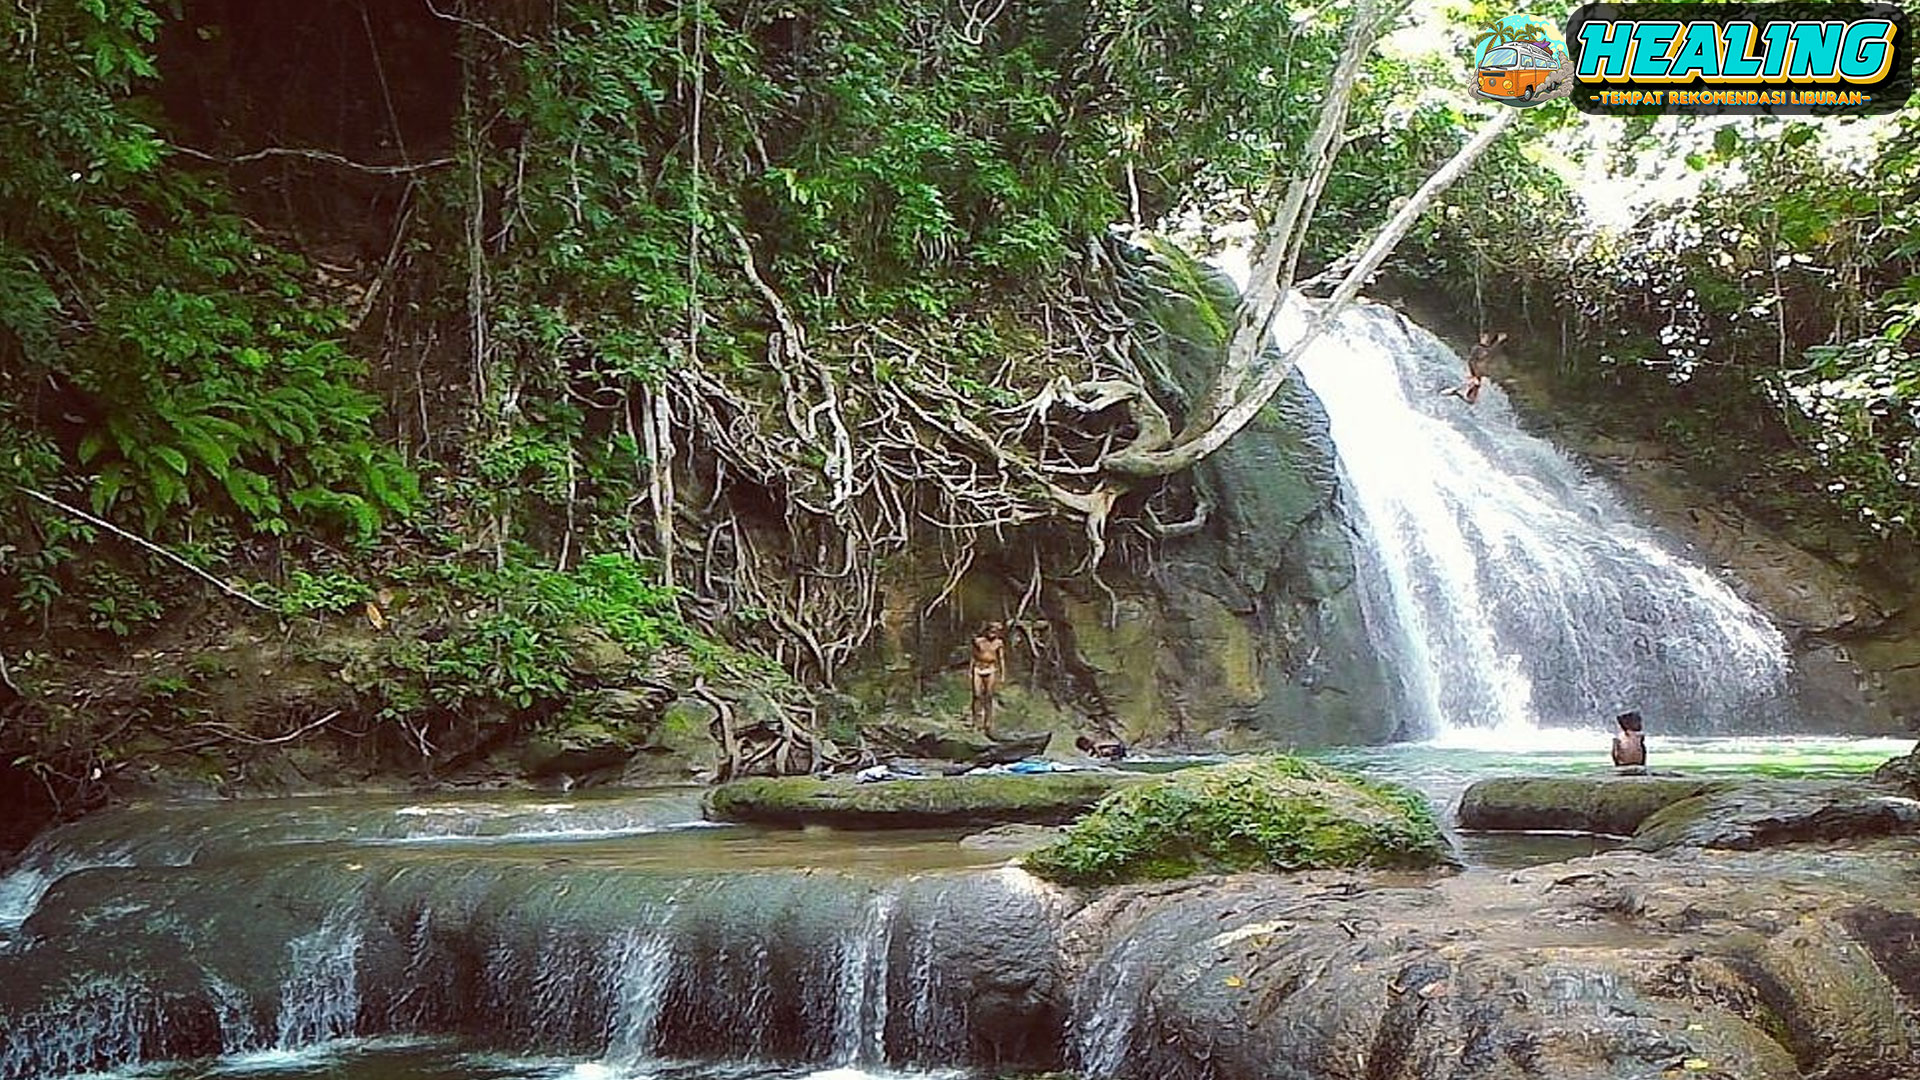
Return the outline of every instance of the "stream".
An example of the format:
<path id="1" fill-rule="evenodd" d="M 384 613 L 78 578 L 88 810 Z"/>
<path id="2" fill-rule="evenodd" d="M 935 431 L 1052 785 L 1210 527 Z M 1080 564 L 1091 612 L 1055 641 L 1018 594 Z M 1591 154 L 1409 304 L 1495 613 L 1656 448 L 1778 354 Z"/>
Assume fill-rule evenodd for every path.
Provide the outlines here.
<path id="1" fill-rule="evenodd" d="M 842 1080 L 897 1076 L 1013 1076 L 1079 1062 L 1094 1076 L 1124 1073 L 1129 1014 L 1116 1009 L 1131 964 L 1124 949 L 1072 987 L 1048 963 L 1022 965 L 1057 950 L 1053 893 L 1002 867 L 1006 855 L 962 846 L 959 831 L 842 832 L 711 825 L 698 819 L 697 790 L 675 788 L 635 792 L 344 797 L 147 805 L 98 815 L 44 836 L 0 882 L 9 921 L 0 925 L 0 1079 L 36 1080 L 120 1067 L 119 1077 L 260 1080 Z M 1500 774 L 1607 771 L 1602 735 L 1548 729 L 1526 746 L 1488 746 L 1470 739 L 1322 751 L 1323 760 L 1420 789 L 1448 822 L 1454 801 L 1472 779 Z M 1907 745 L 1891 739 L 1671 737 L 1652 741 L 1656 766 L 1690 773 L 1818 777 L 1863 774 Z M 1592 854 L 1614 842 L 1586 835 L 1454 834 L 1466 863 L 1497 870 Z M 1155 770 L 1200 762 L 1171 759 L 1136 763 Z"/>

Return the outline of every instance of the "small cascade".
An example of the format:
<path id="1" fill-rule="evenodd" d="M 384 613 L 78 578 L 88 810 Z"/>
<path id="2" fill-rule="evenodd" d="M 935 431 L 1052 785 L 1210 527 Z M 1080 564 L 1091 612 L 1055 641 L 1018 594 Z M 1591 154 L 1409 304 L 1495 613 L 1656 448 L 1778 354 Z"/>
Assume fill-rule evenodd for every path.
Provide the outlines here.
<path id="1" fill-rule="evenodd" d="M 838 1003 L 831 1060 L 832 1065 L 879 1064 L 886 1062 L 886 1045 L 891 938 L 899 895 L 891 890 L 883 890 L 870 901 L 860 922 L 852 928 L 842 947 L 836 997 Z"/>
<path id="2" fill-rule="evenodd" d="M 937 946 L 941 925 L 937 906 L 925 913 L 922 924 L 913 928 L 909 943 L 906 983 L 906 1053 L 919 1060 L 961 1060 L 965 1046 L 957 1046 L 951 1035 L 965 1031 L 965 1020 L 948 1007 L 948 989 L 944 980 Z"/>
<path id="3" fill-rule="evenodd" d="M 1144 934 L 1126 938 L 1119 946 L 1100 958 L 1078 983 L 1068 1026 L 1070 1045 L 1069 1059 L 1080 1074 L 1090 1080 L 1104 1080 L 1121 1075 L 1131 1047 L 1149 967 L 1143 960 L 1156 942 Z"/>
<path id="4" fill-rule="evenodd" d="M 45 893 L 30 938 L 0 960 L 0 1080 L 18 1080 L 220 1054 L 302 1053 L 335 1041 L 449 1035 L 480 1049 L 589 1058 L 610 1075 L 677 1075 L 675 1062 L 778 1062 L 854 1071 L 906 1066 L 916 1070 L 983 1064 L 1041 1070 L 1059 1065 L 1062 996 L 1052 895 L 1016 872 L 959 870 L 891 880 L 850 873 L 774 869 L 710 870 L 604 858 L 607 851 L 511 842 L 448 855 L 414 845 L 273 845 L 244 859 L 211 858 L 181 867 L 98 868 L 71 875 Z"/>
<path id="5" fill-rule="evenodd" d="M 652 1057 L 656 1049 L 659 1023 L 673 972 L 674 960 L 671 936 L 663 928 L 632 931 L 621 938 L 613 966 L 615 995 L 611 1029 L 607 1041 L 607 1055 L 611 1060 L 628 1063 L 644 1061 Z"/>
<path id="6" fill-rule="evenodd" d="M 358 966 L 362 937 L 358 911 L 337 907 L 316 931 L 291 941 L 287 951 L 286 972 L 281 984 L 275 1048 L 292 1049 L 356 1035 L 360 1008 Z"/>
<path id="7" fill-rule="evenodd" d="M 1551 444 L 1522 430 L 1496 384 L 1473 406 L 1437 390 L 1463 381 L 1466 366 L 1436 338 L 1382 306 L 1350 309 L 1305 352 L 1298 369 L 1326 409 L 1359 544 L 1360 583 L 1370 636 L 1397 678 L 1404 729 L 1414 736 L 1497 730 L 1507 740 L 1544 727 L 1589 727 L 1627 709 L 1639 709 L 1666 734 L 1778 730 L 1790 722 L 1785 638 L 1761 614 L 1710 573 L 1678 554 L 1635 520 L 1607 486 L 1585 473 Z M 1302 318 L 1296 304 L 1277 334 L 1282 341 L 1301 332 Z"/>
<path id="8" fill-rule="evenodd" d="M 183 1041 L 181 1031 L 170 1030 L 164 1019 L 162 999 L 144 979 L 132 975 L 84 976 L 69 988 L 60 1007 L 9 1016 L 0 1026 L 0 1076 L 24 1080 L 88 1072 L 132 1062 L 168 1056 Z"/>
<path id="9" fill-rule="evenodd" d="M 76 851 L 50 847 L 43 842 L 30 848 L 13 870 L 0 876 L 0 952 L 4 950 L 36 908 L 48 890 L 61 878 L 77 870 L 96 867 L 133 865 L 134 860 L 124 849 L 116 848 Z"/>
<path id="10" fill-rule="evenodd" d="M 261 1045 L 261 1034 L 252 1003 L 242 989 L 212 973 L 206 973 L 206 986 L 219 1031 L 219 1049 L 222 1054 L 233 1054 L 259 1049 Z"/>

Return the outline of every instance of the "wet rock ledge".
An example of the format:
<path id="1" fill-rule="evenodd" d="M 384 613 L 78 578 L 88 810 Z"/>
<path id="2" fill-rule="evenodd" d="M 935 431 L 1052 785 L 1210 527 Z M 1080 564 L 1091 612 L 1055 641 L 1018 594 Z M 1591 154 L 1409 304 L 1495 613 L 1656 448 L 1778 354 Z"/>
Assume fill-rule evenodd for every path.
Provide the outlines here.
<path id="1" fill-rule="evenodd" d="M 814 824 L 849 829 L 977 827 L 1010 823 L 1061 824 L 1079 817 L 1111 791 L 1160 779 L 1148 774 L 1106 771 L 1086 771 L 1024 775 L 1003 774 L 926 778 L 861 784 L 850 779 L 782 778 L 748 778 L 714 787 L 704 798 L 704 813 L 710 820 L 796 827 Z"/>
<path id="2" fill-rule="evenodd" d="M 1463 796 L 1457 819 L 1463 828 L 1491 831 L 1570 830 L 1631 837 L 1631 847 L 1644 851 L 1698 848 L 1748 851 L 1782 845 L 1920 834 L 1920 803 L 1907 788 L 1887 782 L 1852 780 L 1721 779 L 1649 776 L 1498 777 L 1473 784 Z"/>
<path id="3" fill-rule="evenodd" d="M 1463 795 L 1457 817 L 1462 828 L 1491 831 L 1571 830 L 1626 837 L 1634 834 L 1646 819 L 1676 802 L 1721 791 L 1733 786 L 1731 781 L 1697 778 L 1613 774 L 1589 776 L 1501 777 L 1475 782 Z"/>

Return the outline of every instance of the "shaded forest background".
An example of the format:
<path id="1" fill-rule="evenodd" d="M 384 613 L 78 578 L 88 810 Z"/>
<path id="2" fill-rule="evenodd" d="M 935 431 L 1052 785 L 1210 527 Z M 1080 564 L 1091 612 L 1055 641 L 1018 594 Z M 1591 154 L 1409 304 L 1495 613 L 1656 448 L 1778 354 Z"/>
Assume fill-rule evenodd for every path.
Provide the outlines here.
<path id="1" fill-rule="evenodd" d="M 1150 251 L 1168 288 L 1202 291 L 1186 254 L 1133 228 L 1170 229 L 1203 254 L 1211 225 L 1251 216 L 1302 146 L 1350 11 L 1345 5 L 1098 0 L 697 2 L 34 0 L 0 9 L 0 702 L 0 767 L 8 797 L 83 808 L 158 756 L 186 761 L 216 787 L 235 779 L 233 750 L 285 747 L 324 732 L 366 759 L 444 772 L 500 743 L 550 735 L 564 752 L 620 741 L 678 699 L 709 702 L 716 736 L 760 767 L 808 767 L 858 745 L 858 703 L 841 695 L 873 653 L 889 582 L 931 581 L 923 616 L 964 632 L 967 573 L 984 567 L 1020 586 L 1037 658 L 1073 693 L 1072 649 L 1045 634 L 1044 593 L 1143 571 L 1168 531 L 1204 519 L 1204 499 L 1184 474 L 1128 486 L 1097 537 L 1043 494 L 1071 474 L 1038 475 L 1020 460 L 1090 461 L 1133 430 L 1117 409 L 1080 414 L 1047 392 L 1057 381 L 1120 375 L 1155 387 L 1151 336 L 1115 279 Z M 1558 162 L 1576 113 L 1534 109 L 1421 224 L 1378 284 L 1462 332 L 1509 327 L 1528 376 L 1552 388 L 1556 422 L 1667 444 L 1703 484 L 1895 596 L 1910 582 L 1920 471 L 1920 371 L 1907 336 L 1920 314 L 1920 127 L 1904 114 L 1852 159 L 1828 145 L 1846 123 L 1756 120 L 1705 135 L 1636 122 L 1588 152 L 1682 164 L 1704 180 L 1697 197 L 1610 232 L 1588 223 Z M 1318 217 L 1308 273 L 1337 261 L 1469 136 L 1483 115 L 1452 58 L 1487 13 L 1464 7 L 1447 26 L 1461 46 L 1425 60 L 1388 48 L 1372 59 Z"/>

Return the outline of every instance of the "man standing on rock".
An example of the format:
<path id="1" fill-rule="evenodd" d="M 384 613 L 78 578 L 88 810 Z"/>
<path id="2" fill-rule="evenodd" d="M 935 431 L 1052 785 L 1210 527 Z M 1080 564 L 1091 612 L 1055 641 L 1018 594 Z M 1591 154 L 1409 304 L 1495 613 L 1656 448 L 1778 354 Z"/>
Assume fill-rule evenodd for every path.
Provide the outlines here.
<path id="1" fill-rule="evenodd" d="M 991 621 L 972 640 L 969 670 L 972 698 L 971 713 L 972 719 L 989 739 L 996 739 L 993 727 L 994 696 L 1004 677 L 1005 653 L 1005 628 L 1003 622 Z"/>

